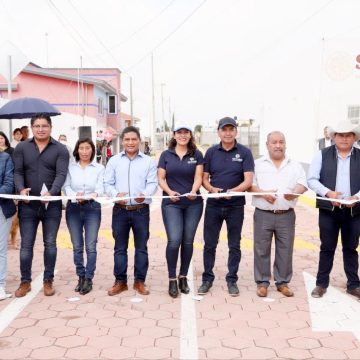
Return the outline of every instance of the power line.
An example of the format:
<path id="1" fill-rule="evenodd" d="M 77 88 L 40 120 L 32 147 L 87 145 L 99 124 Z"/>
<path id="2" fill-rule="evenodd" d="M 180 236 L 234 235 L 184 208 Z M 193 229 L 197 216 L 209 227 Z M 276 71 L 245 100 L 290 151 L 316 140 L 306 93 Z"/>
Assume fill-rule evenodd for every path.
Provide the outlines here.
<path id="1" fill-rule="evenodd" d="M 143 30 L 150 25 L 162 15 L 176 0 L 171 0 L 162 10 L 151 19 L 145 23 L 137 29 L 126 38 L 120 42 L 114 45 L 113 46 L 113 47 L 117 47 L 127 42 Z"/>
<path id="2" fill-rule="evenodd" d="M 343 32 L 337 34 L 331 37 L 324 39 L 327 40 L 331 40 L 335 38 L 340 37 L 348 33 L 358 29 L 360 28 L 360 25 L 350 28 Z"/>
<path id="3" fill-rule="evenodd" d="M 83 37 L 72 24 L 68 21 L 67 25 L 63 19 L 63 18 L 66 19 L 59 9 L 55 5 L 52 0 L 48 0 L 49 7 L 60 23 L 65 29 L 71 37 L 81 49 L 83 52 L 87 54 L 88 58 L 91 59 L 88 52 L 87 51 L 69 29 L 70 27 L 74 31 L 85 44 L 87 44 L 87 41 Z"/>
<path id="4" fill-rule="evenodd" d="M 277 46 L 285 39 L 292 35 L 292 34 L 296 32 L 303 26 L 313 18 L 321 12 L 333 2 L 336 0 L 329 0 L 328 2 L 314 12 L 308 16 L 298 24 L 291 30 L 278 37 L 277 39 L 272 42 L 272 44 L 266 47 L 257 53 L 247 60 L 243 66 L 248 64 L 250 63 L 255 59 L 259 57 L 263 54 L 274 49 Z"/>
<path id="5" fill-rule="evenodd" d="M 90 31 L 99 43 L 104 49 L 107 54 L 110 55 L 110 56 L 117 65 L 120 66 L 120 62 L 107 46 L 105 44 L 97 34 L 96 31 L 94 31 L 89 23 L 82 15 L 78 10 L 71 0 L 67 0 L 70 5 L 81 19 L 87 26 Z M 95 55 L 97 56 L 101 55 L 99 54 Z"/>
<path id="6" fill-rule="evenodd" d="M 195 14 L 206 2 L 208 0 L 204 0 L 187 16 L 186 16 L 184 20 L 173 30 L 155 46 L 142 57 L 127 69 L 128 72 L 142 62 L 164 43 L 174 34 Z"/>

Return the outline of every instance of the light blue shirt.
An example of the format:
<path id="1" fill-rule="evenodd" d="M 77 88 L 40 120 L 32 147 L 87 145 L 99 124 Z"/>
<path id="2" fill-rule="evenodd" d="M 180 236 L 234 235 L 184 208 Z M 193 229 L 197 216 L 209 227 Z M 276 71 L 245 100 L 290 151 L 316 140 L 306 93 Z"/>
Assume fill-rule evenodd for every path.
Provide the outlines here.
<path id="1" fill-rule="evenodd" d="M 70 162 L 68 171 L 66 179 L 63 188 L 64 191 L 67 196 L 73 196 L 82 191 L 85 195 L 97 192 L 98 196 L 103 196 L 104 192 L 104 187 L 103 178 L 105 169 L 104 166 L 95 162 L 92 162 L 83 169 L 78 162 Z"/>
<path id="2" fill-rule="evenodd" d="M 128 193 L 124 196 L 138 197 L 141 193 L 145 195 L 145 199 L 143 203 L 150 204 L 151 200 L 150 196 L 156 192 L 158 183 L 157 178 L 157 170 L 155 162 L 148 156 L 139 151 L 135 158 L 130 159 L 123 150 L 121 153 L 110 158 L 105 170 L 104 178 L 105 190 L 109 196 L 114 197 L 119 193 Z M 128 206 L 137 204 L 133 198 L 127 201 Z"/>
<path id="3" fill-rule="evenodd" d="M 346 198 L 352 196 L 351 192 L 350 183 L 350 158 L 352 153 L 352 149 L 345 159 L 340 156 L 337 150 L 337 166 L 336 185 L 335 189 L 330 189 L 326 187 L 319 181 L 320 177 L 320 173 L 322 164 L 322 151 L 317 152 L 313 159 L 308 172 L 308 184 L 311 190 L 323 197 L 325 197 L 327 192 L 331 191 L 342 192 L 341 198 Z M 360 196 L 360 192 L 352 195 Z"/>

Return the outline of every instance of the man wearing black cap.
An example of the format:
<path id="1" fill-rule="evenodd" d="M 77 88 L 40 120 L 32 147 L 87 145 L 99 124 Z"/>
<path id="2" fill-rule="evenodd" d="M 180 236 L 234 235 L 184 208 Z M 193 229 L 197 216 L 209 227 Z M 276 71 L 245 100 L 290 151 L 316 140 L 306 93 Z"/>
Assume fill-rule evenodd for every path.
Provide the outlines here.
<path id="1" fill-rule="evenodd" d="M 241 257 L 240 243 L 244 212 L 245 196 L 226 196 L 226 192 L 243 192 L 250 188 L 252 184 L 254 169 L 254 161 L 251 151 L 246 147 L 237 143 L 236 139 L 237 133 L 237 125 L 235 120 L 229 117 L 225 117 L 219 121 L 218 130 L 218 135 L 221 141 L 207 150 L 204 160 L 203 186 L 211 193 L 224 193 L 224 196 L 219 198 L 209 198 L 205 209 L 204 230 L 204 250 L 203 254 L 204 270 L 202 277 L 202 284 L 198 290 L 198 294 L 206 294 L 212 286 L 215 277 L 213 271 L 215 261 L 216 249 L 219 239 L 220 232 L 224 219 L 226 223 L 228 232 L 228 246 L 229 250 L 228 263 L 228 271 L 226 278 L 229 294 L 232 296 L 239 296 L 239 291 L 237 284 L 238 276 L 237 274 Z"/>

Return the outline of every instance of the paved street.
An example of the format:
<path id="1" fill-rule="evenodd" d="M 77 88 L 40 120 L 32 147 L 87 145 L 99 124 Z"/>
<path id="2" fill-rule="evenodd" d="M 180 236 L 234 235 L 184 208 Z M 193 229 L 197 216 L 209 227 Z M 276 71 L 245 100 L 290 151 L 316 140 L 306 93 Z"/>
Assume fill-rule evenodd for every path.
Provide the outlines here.
<path id="1" fill-rule="evenodd" d="M 10 299 L 0 302 L 1 333 L 0 338 L 0 359 L 17 359 L 21 358 L 42 359 L 166 359 L 173 358 L 196 359 L 360 359 L 360 343 L 356 331 L 352 332 L 352 313 L 357 316 L 360 304 L 352 297 L 345 294 L 346 281 L 342 267 L 341 249 L 337 251 L 336 263 L 332 272 L 331 284 L 337 291 L 334 296 L 330 291 L 324 298 L 324 306 L 319 307 L 313 318 L 323 326 L 320 331 L 315 331 L 317 325 L 311 319 L 309 303 L 304 276 L 311 282 L 316 274 L 319 244 L 317 222 L 317 211 L 305 198 L 297 207 L 297 221 L 292 288 L 295 292 L 295 298 L 284 298 L 271 283 L 268 299 L 257 298 L 253 277 L 252 230 L 252 207 L 247 204 L 242 243 L 242 258 L 239 274 L 240 296 L 233 298 L 228 295 L 225 280 L 227 255 L 226 228 L 222 231 L 216 261 L 216 279 L 210 292 L 201 299 L 193 298 L 194 294 L 172 299 L 167 294 L 168 283 L 165 256 L 166 238 L 158 202 L 154 204 L 151 214 L 151 237 L 149 243 L 150 265 L 147 281 L 151 294 L 147 296 L 138 296 L 132 288 L 133 272 L 133 244 L 129 251 L 129 291 L 113 297 L 107 296 L 107 289 L 113 284 L 113 242 L 110 228 L 111 208 L 104 208 L 98 247 L 98 260 L 93 292 L 82 297 L 73 291 L 77 281 L 72 260 L 71 243 L 63 220 L 58 240 L 59 246 L 55 285 L 57 292 L 53 297 L 45 297 L 41 291 L 42 245 L 39 231 L 33 266 L 33 292 L 23 299 Z M 193 284 L 195 292 L 201 281 L 202 263 L 202 222 L 197 232 L 193 261 Z M 19 282 L 19 262 L 18 249 L 9 251 L 9 272 L 7 289 L 14 294 Z M 22 302 L 31 295 L 35 295 L 28 305 Z M 331 320 L 335 321 L 337 328 L 331 327 Z M 329 307 L 331 313 L 328 317 L 325 312 Z M 9 326 L 3 327 L 5 317 Z"/>

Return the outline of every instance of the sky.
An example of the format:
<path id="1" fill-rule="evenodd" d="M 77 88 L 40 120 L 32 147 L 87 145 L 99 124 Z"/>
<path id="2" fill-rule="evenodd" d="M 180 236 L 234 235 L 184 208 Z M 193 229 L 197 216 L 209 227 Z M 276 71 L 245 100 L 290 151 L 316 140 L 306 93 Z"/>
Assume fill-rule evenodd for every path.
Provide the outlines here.
<path id="1" fill-rule="evenodd" d="M 292 115 L 277 110 L 283 106 L 284 101 L 297 102 L 300 108 L 306 99 L 316 105 L 322 86 L 321 73 L 323 65 L 324 46 L 331 41 L 351 40 L 360 42 L 360 1 L 356 0 L 104 0 L 100 1 L 78 0 L 0 0 L 0 41 L 10 40 L 17 47 L 33 62 L 43 67 L 80 67 L 80 56 L 84 67 L 118 67 L 122 72 L 122 92 L 129 97 L 130 75 L 133 83 L 133 114 L 141 119 L 140 127 L 145 134 L 149 134 L 152 115 L 151 53 L 153 54 L 155 89 L 155 117 L 159 125 L 163 119 L 169 121 L 173 113 L 176 122 L 215 127 L 217 120 L 225 116 L 236 116 L 240 119 L 253 119 L 263 127 L 268 118 L 264 115 L 272 108 L 278 116 L 275 125 L 281 130 L 291 129 Z M 314 129 L 319 136 L 323 123 L 318 123 Z M 312 116 L 314 108 L 305 110 L 303 116 Z M 123 104 L 123 111 L 130 112 L 129 101 Z M 267 123 L 265 127 L 269 129 L 273 125 Z"/>

